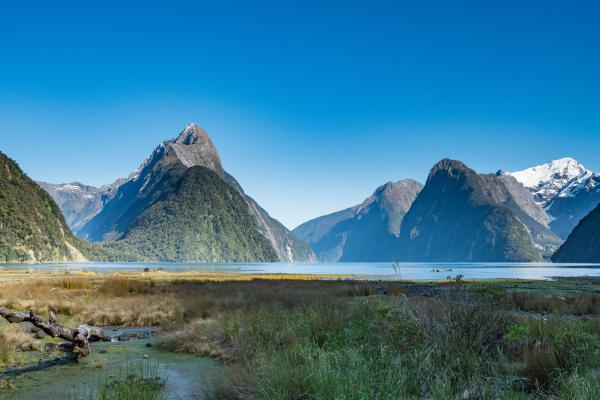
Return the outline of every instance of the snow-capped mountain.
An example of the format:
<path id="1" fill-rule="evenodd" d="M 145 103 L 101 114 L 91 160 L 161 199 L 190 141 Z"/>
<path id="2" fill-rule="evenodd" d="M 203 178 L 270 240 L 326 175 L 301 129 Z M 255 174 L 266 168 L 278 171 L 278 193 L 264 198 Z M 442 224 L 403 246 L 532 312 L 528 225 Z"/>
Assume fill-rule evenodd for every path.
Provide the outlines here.
<path id="1" fill-rule="evenodd" d="M 551 219 L 549 226 L 556 234 L 565 239 L 580 220 L 592 210 L 600 201 L 600 174 L 592 172 L 573 158 L 562 158 L 551 162 L 508 174 L 514 177 L 531 191 L 536 202 L 545 209 Z"/>
<path id="2" fill-rule="evenodd" d="M 594 174 L 589 170 L 572 158 L 562 158 L 548 163 L 525 169 L 525 170 L 509 173 L 531 191 L 537 203 L 545 207 L 554 197 L 563 193 L 566 188 L 576 186 Z"/>

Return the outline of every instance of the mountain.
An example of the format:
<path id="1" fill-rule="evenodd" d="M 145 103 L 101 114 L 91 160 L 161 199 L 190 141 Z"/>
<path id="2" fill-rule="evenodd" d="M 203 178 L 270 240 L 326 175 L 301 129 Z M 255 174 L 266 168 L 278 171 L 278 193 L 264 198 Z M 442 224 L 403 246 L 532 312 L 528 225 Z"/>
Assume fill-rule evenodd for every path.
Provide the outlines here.
<path id="1" fill-rule="evenodd" d="M 121 250 L 137 253 L 148 259 L 167 261 L 234 261 L 239 262 L 262 261 L 276 261 L 278 257 L 270 242 L 256 228 L 256 222 L 241 194 L 226 183 L 213 170 L 200 166 L 194 166 L 187 169 L 177 182 L 164 188 L 153 203 L 138 214 L 129 225 L 123 236 L 108 246 Z"/>
<path id="2" fill-rule="evenodd" d="M 459 161 L 444 159 L 439 162 L 431 169 L 426 184 L 415 200 L 404 218 L 400 229 L 398 258 L 407 261 L 465 262 L 474 261 L 538 261 L 542 259 L 542 252 L 549 253 L 553 245 L 545 243 L 550 237 L 554 243 L 557 239 L 550 231 L 532 217 L 512 194 L 518 187 L 509 188 L 505 179 L 495 174 L 479 174 Z"/>
<path id="3" fill-rule="evenodd" d="M 578 224 L 571 233 L 565 242 L 552 257 L 553 262 L 599 263 L 600 263 L 600 205 L 598 205 L 586 216 L 580 220 Z"/>
<path id="4" fill-rule="evenodd" d="M 84 185 L 80 183 L 76 182 L 64 184 L 54 184 L 38 181 L 37 183 L 50 194 L 61 210 L 67 223 L 73 232 L 79 229 L 101 210 L 103 205 L 100 197 L 101 190 L 95 187 Z"/>
<path id="5" fill-rule="evenodd" d="M 125 259 L 123 255 L 83 241 L 74 236 L 67 225 L 61 212 L 57 205 L 45 191 L 26 175 L 22 171 L 16 162 L 0 151 L 0 262 L 52 262 L 85 261 L 91 259 L 104 261 L 108 260 Z"/>
<path id="6" fill-rule="evenodd" d="M 549 226 L 560 238 L 565 239 L 581 219 L 600 203 L 600 175 L 589 170 L 572 158 L 563 158 L 549 163 L 507 174 L 514 177 L 526 187 L 532 193 L 537 204 L 544 208 L 550 218 Z"/>
<path id="7" fill-rule="evenodd" d="M 536 221 L 546 227 L 548 227 L 551 219 L 545 210 L 537 203 L 529 190 L 520 182 L 514 177 L 510 175 L 504 174 L 499 171 L 497 175 L 500 180 L 502 180 L 515 202 L 523 212 Z"/>
<path id="8" fill-rule="evenodd" d="M 274 219 L 249 196 L 245 194 L 238 182 L 223 169 L 217 150 L 207 133 L 195 124 L 189 124 L 177 138 L 162 142 L 144 162 L 127 178 L 112 185 L 112 190 L 102 196 L 103 208 L 76 233 L 80 236 L 96 242 L 100 241 L 110 243 L 124 239 L 138 221 L 141 214 L 166 195 L 172 194 L 171 190 L 186 173 L 188 169 L 198 166 L 203 167 L 211 171 L 230 187 L 239 193 L 255 222 L 253 229 L 261 233 L 269 242 L 275 251 L 279 259 L 286 261 L 315 261 L 315 255 L 306 244 L 296 237 L 280 223 Z M 147 234 L 157 235 L 159 232 L 146 231 Z M 226 215 L 225 209 L 221 211 L 220 215 Z M 180 254 L 191 254 L 183 250 Z M 226 254 L 217 251 L 213 254 Z"/>
<path id="9" fill-rule="evenodd" d="M 420 183 L 410 179 L 406 179 L 394 183 L 389 182 L 381 186 L 368 198 L 359 205 L 311 220 L 297 227 L 293 232 L 312 247 L 320 261 L 392 261 L 402 220 L 422 187 Z"/>

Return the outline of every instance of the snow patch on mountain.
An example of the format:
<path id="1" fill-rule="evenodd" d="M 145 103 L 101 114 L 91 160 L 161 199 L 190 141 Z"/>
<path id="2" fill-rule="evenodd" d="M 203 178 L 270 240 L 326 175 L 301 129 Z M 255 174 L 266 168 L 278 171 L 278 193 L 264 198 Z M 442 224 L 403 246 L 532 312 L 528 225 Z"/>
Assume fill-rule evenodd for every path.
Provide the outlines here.
<path id="1" fill-rule="evenodd" d="M 514 177 L 532 192 L 535 200 L 539 205 L 547 209 L 555 197 L 574 197 L 578 191 L 591 184 L 595 186 L 597 180 L 590 180 L 596 175 L 591 171 L 574 159 L 566 157 L 520 171 L 508 173 Z"/>

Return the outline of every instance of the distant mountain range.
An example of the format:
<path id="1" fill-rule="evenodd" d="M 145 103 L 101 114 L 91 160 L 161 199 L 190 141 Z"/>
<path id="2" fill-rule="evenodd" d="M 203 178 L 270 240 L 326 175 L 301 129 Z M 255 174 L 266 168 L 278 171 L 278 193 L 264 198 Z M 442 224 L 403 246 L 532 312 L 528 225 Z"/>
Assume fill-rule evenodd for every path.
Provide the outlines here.
<path id="1" fill-rule="evenodd" d="M 271 261 L 275 259 L 286 261 L 315 261 L 316 257 L 311 249 L 259 206 L 223 168 L 217 150 L 207 133 L 195 124 L 189 124 L 177 138 L 162 142 L 144 162 L 129 177 L 97 189 L 75 183 L 56 185 L 41 183 L 57 201 L 77 235 L 94 242 L 101 242 L 111 247 L 130 251 L 151 259 L 186 261 Z M 178 192 L 182 197 L 191 190 L 187 184 L 187 192 L 179 192 L 173 188 L 180 188 L 184 177 L 190 182 L 198 183 L 195 188 L 197 196 L 206 200 L 212 209 L 202 211 L 211 222 L 201 221 L 197 214 L 191 215 L 190 210 L 176 206 Z M 148 218 L 149 213 L 158 218 L 158 209 L 165 213 L 179 210 L 169 221 L 181 222 L 179 229 L 173 229 L 170 236 L 158 231 Z M 247 224 L 248 220 L 245 215 L 237 215 L 240 219 L 238 225 L 246 229 L 236 232 L 242 236 L 235 240 L 228 229 L 237 229 L 231 213 L 244 211 L 249 213 L 254 224 Z M 194 167 L 203 167 L 202 172 L 194 171 L 195 178 L 202 174 L 203 179 L 193 179 L 185 174 Z M 262 241 L 256 241 L 255 233 L 259 233 L 266 241 L 269 252 L 264 247 Z M 211 181 L 210 189 L 214 193 L 208 193 L 209 188 L 197 182 Z M 223 201 L 222 194 L 231 197 L 228 201 Z M 218 181 L 207 177 L 212 174 L 218 177 Z M 181 219 L 186 214 L 192 219 Z M 233 198 L 230 189 L 237 193 Z M 193 207 L 200 206 L 194 202 Z"/>
<path id="2" fill-rule="evenodd" d="M 592 172 L 571 158 L 565 158 L 542 165 L 511 173 L 479 174 L 457 161 L 443 160 L 434 166 L 423 190 L 400 189 L 405 196 L 402 202 L 387 201 L 382 186 L 364 203 L 377 205 L 369 208 L 360 205 L 311 220 L 297 227 L 294 232 L 312 247 L 322 261 L 378 261 L 382 260 L 429 261 L 525 261 L 548 259 L 582 218 L 600 203 L 600 175 Z M 387 207 L 379 206 L 383 199 Z M 368 217 L 363 214 L 366 208 Z"/>
<path id="3" fill-rule="evenodd" d="M 311 220 L 297 227 L 293 232 L 311 246 L 321 261 L 388 261 L 394 258 L 397 248 L 397 240 L 403 218 L 423 186 L 419 182 L 409 179 L 394 182 L 389 182 L 377 188 L 373 194 L 359 205 Z"/>
<path id="4" fill-rule="evenodd" d="M 37 183 L 52 196 L 60 208 L 69 227 L 75 232 L 82 228 L 91 218 L 101 211 L 103 204 L 102 198 L 108 188 L 106 187 L 98 188 L 86 185 L 76 182 L 65 184 L 54 184 L 38 181 Z"/>
<path id="5" fill-rule="evenodd" d="M 102 260 L 225 261 L 393 261 L 538 261 L 551 258 L 557 261 L 597 261 L 599 221 L 600 176 L 569 157 L 516 172 L 478 173 L 459 161 L 444 159 L 433 166 L 424 185 L 411 179 L 385 183 L 359 205 L 307 221 L 291 232 L 259 206 L 224 169 L 217 151 L 208 134 L 195 124 L 190 124 L 175 138 L 162 142 L 140 166 L 126 178 L 98 188 L 79 183 L 55 184 L 39 182 L 44 191 L 23 173 L 15 162 L 0 152 L 0 262 Z"/>

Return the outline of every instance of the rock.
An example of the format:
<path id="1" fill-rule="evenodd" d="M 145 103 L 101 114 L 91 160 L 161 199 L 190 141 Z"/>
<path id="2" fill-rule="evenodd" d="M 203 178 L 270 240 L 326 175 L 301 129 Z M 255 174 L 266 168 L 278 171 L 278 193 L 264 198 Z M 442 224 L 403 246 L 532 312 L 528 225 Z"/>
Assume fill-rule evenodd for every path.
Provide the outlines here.
<path id="1" fill-rule="evenodd" d="M 36 330 L 38 331 L 34 333 L 34 337 L 38 339 L 42 339 L 47 336 L 45 332 L 41 330 Z"/>
<path id="2" fill-rule="evenodd" d="M 37 341 L 32 343 L 31 344 L 31 349 L 32 351 L 36 351 L 41 352 L 42 350 L 42 346 L 41 342 Z"/>
<path id="3" fill-rule="evenodd" d="M 101 354 L 106 354 L 109 352 L 105 349 L 103 349 L 98 352 Z"/>
<path id="4" fill-rule="evenodd" d="M 118 336 L 118 338 L 119 341 L 129 341 L 130 336 L 128 335 L 130 334 L 124 333 Z"/>
<path id="5" fill-rule="evenodd" d="M 146 343 L 146 347 L 152 347 L 152 344 L 150 343 Z"/>
<path id="6" fill-rule="evenodd" d="M 32 349 L 32 343 L 24 343 L 20 345 L 20 350 L 24 352 L 31 351 Z"/>
<path id="7" fill-rule="evenodd" d="M 53 343 L 46 343 L 44 347 L 44 351 L 47 352 L 57 352 L 61 349 L 60 348 L 59 344 Z"/>

